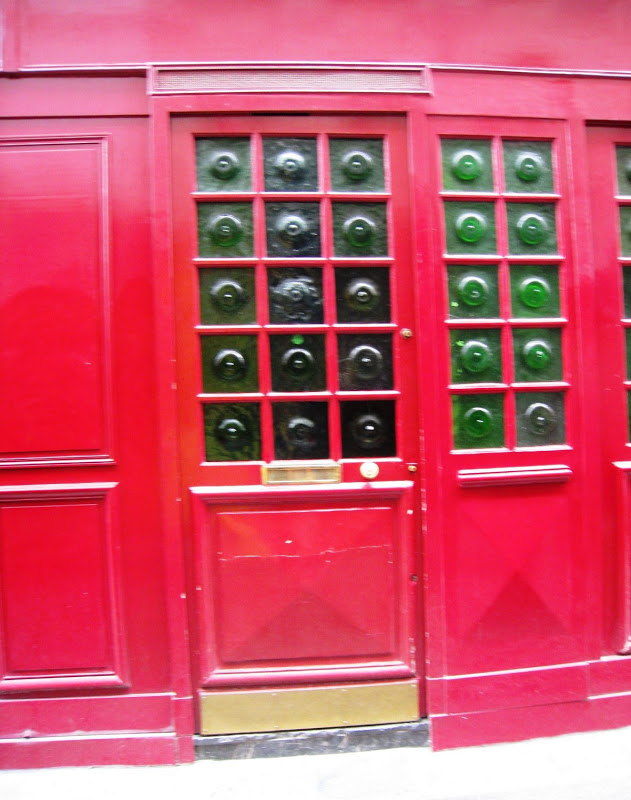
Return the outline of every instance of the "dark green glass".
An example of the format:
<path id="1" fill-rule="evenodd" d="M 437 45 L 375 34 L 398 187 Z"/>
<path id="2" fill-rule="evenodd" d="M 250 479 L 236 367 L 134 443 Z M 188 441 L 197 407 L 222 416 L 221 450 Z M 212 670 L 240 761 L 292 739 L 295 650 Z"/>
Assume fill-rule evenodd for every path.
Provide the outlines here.
<path id="1" fill-rule="evenodd" d="M 631 329 L 626 327 L 625 331 L 626 353 L 626 379 L 631 381 Z"/>
<path id="2" fill-rule="evenodd" d="M 618 181 L 618 195 L 631 195 L 631 147 L 618 145 L 616 149 L 617 175 Z"/>
<path id="3" fill-rule="evenodd" d="M 203 392 L 210 393 L 254 392 L 258 391 L 257 337 L 248 335 L 201 336 L 201 344 Z"/>
<path id="4" fill-rule="evenodd" d="M 388 236 L 385 203 L 333 203 L 334 252 L 336 256 L 388 256 Z"/>
<path id="5" fill-rule="evenodd" d="M 368 390 L 391 389 L 393 385 L 392 356 L 392 336 L 385 334 L 354 334 L 338 336 L 338 351 L 339 385 L 341 390 Z"/>
<path id="6" fill-rule="evenodd" d="M 513 193 L 552 193 L 554 189 L 554 179 L 552 166 L 551 143 L 538 141 L 507 141 L 503 142 L 504 167 L 506 192 Z"/>
<path id="7" fill-rule="evenodd" d="M 274 324 L 321 324 L 323 320 L 322 271 L 318 268 L 296 268 L 268 268 L 268 287 L 270 322 Z"/>
<path id="8" fill-rule="evenodd" d="M 206 461 L 212 462 L 221 461 L 257 461 L 261 459 L 260 444 L 260 413 L 258 404 L 204 404 L 203 409 Z"/>
<path id="9" fill-rule="evenodd" d="M 342 434 L 342 452 L 344 458 L 373 457 L 386 457 L 396 455 L 395 420 L 395 407 L 393 401 L 367 401 L 349 401 L 340 403 Z"/>
<path id="10" fill-rule="evenodd" d="M 223 258 L 238 257 L 247 257 L 253 255 L 253 238 L 252 207 L 250 203 L 198 203 L 198 228 L 199 256 L 204 257 L 219 257 Z"/>
<path id="11" fill-rule="evenodd" d="M 499 314 L 498 269 L 496 265 L 482 265 L 472 266 L 448 265 L 449 318 L 497 318 Z"/>
<path id="12" fill-rule="evenodd" d="M 452 396 L 454 445 L 455 449 L 479 449 L 498 448 L 504 446 L 504 394 L 468 394 Z"/>
<path id="13" fill-rule="evenodd" d="M 631 267 L 626 266 L 622 266 L 623 296 L 624 307 L 623 314 L 625 318 L 631 318 Z"/>
<path id="14" fill-rule="evenodd" d="M 560 317 L 560 296 L 558 267 L 551 265 L 521 265 L 511 264 L 510 269 L 511 299 L 511 310 L 512 316 L 517 318 Z"/>
<path id="15" fill-rule="evenodd" d="M 447 248 L 448 253 L 496 253 L 495 213 L 494 204 L 489 202 L 473 202 L 448 201 L 444 202 L 446 226 Z"/>
<path id="16" fill-rule="evenodd" d="M 307 402 L 303 403 L 273 403 L 272 407 L 274 431 L 274 459 L 283 460 L 324 459 L 329 457 L 328 410 L 327 404 L 323 402 Z"/>
<path id="17" fill-rule="evenodd" d="M 256 313 L 254 283 L 254 270 L 249 268 L 212 268 L 214 269 L 199 269 L 200 323 L 205 324 L 246 324 L 256 322 Z"/>
<path id="18" fill-rule="evenodd" d="M 196 138 L 196 158 L 197 192 L 245 192 L 251 189 L 250 143 L 248 138 L 237 138 L 224 137 L 220 138 Z"/>
<path id="19" fill-rule="evenodd" d="M 317 156 L 316 139 L 312 138 L 277 138 L 263 137 L 265 191 L 288 192 L 300 192 L 317 191 L 318 187 Z"/>
<path id="20" fill-rule="evenodd" d="M 267 254 L 271 256 L 306 257 L 319 257 L 321 252 L 319 203 L 266 203 Z"/>
<path id="21" fill-rule="evenodd" d="M 441 143 L 443 180 L 443 188 L 448 191 L 487 192 L 493 191 L 493 177 L 491 151 L 491 144 L 489 140 L 467 139 L 443 139 Z"/>
<path id="22" fill-rule="evenodd" d="M 272 368 L 272 389 L 279 392 L 308 391 L 318 391 L 326 389 L 325 343 L 323 335 L 299 334 L 291 335 L 270 335 L 271 364 Z"/>
<path id="23" fill-rule="evenodd" d="M 564 404 L 564 394 L 560 392 L 516 393 L 516 417 L 517 447 L 542 446 L 565 443 Z"/>
<path id="24" fill-rule="evenodd" d="M 493 383 L 502 382 L 501 334 L 499 330 L 493 329 L 450 330 L 452 383 Z"/>
<path id="25" fill-rule="evenodd" d="M 350 192 L 377 192 L 384 191 L 384 174 L 383 143 L 381 139 L 333 139 L 329 140 L 330 157 L 331 183 L 333 191 Z"/>
<path id="26" fill-rule="evenodd" d="M 626 257 L 631 256 L 631 206 L 619 206 L 620 232 L 621 254 Z"/>
<path id="27" fill-rule="evenodd" d="M 553 254 L 557 252 L 557 245 L 555 211 L 555 205 L 551 203 L 507 203 L 506 207 L 507 213 L 509 240 L 509 252 L 513 254 Z"/>
<path id="28" fill-rule="evenodd" d="M 389 322 L 391 318 L 390 301 L 389 268 L 367 268 L 335 268 L 337 321 L 343 323 L 370 323 Z"/>
<path id="29" fill-rule="evenodd" d="M 563 379 L 563 372 L 561 338 L 561 329 L 549 328 L 527 328 L 523 329 L 515 328 L 513 334 L 515 382 L 559 381 Z"/>

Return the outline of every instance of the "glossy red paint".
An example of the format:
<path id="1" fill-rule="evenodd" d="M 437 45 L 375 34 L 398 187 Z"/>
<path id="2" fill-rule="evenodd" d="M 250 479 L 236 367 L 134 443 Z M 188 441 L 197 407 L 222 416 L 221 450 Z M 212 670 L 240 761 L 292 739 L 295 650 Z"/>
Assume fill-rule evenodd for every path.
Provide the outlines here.
<path id="1" fill-rule="evenodd" d="M 0 128 L 0 207 L 2 236 L 0 454 L 0 765 L 5 768 L 100 763 L 169 763 L 193 758 L 194 691 L 201 688 L 425 676 L 434 748 L 443 748 L 631 724 L 630 595 L 628 364 L 623 271 L 631 269 L 625 228 L 631 194 L 621 182 L 615 154 L 631 146 L 631 106 L 626 39 L 628 4 L 533 3 L 346 3 L 234 2 L 227 13 L 193 1 L 126 2 L 124 12 L 102 4 L 5 0 L 3 8 L 3 121 Z M 194 271 L 194 135 L 328 134 L 390 136 L 397 248 L 397 325 L 413 332 L 395 367 L 403 412 L 396 417 L 403 458 L 382 461 L 379 480 L 367 487 L 356 460 L 345 460 L 339 487 L 261 487 L 260 463 L 231 466 L 203 463 L 199 427 L 199 388 Z M 451 375 L 450 333 L 467 325 L 449 318 L 447 270 L 464 260 L 447 252 L 445 203 L 474 201 L 466 186 L 456 194 L 442 187 L 441 141 L 452 138 L 490 141 L 496 185 L 477 201 L 494 204 L 498 253 L 466 257 L 465 264 L 498 267 L 499 315 L 480 327 L 498 333 L 503 364 L 514 369 L 513 332 L 539 325 L 561 332 L 567 437 L 557 446 L 516 448 L 515 398 L 528 390 L 511 380 L 479 391 L 506 395 L 506 448 L 471 451 L 453 449 L 452 398 L 468 392 Z M 213 61 L 411 61 L 429 65 L 430 94 L 336 92 L 151 95 L 148 64 L 207 60 L 211 41 Z M 552 321 L 514 319 L 510 305 L 510 232 L 504 208 L 533 200 L 505 189 L 501 150 L 510 141 L 550 142 L 554 187 L 541 201 L 554 206 L 559 252 L 536 259 L 559 270 L 561 307 Z M 337 436 L 341 418 L 331 415 L 331 435 Z"/>

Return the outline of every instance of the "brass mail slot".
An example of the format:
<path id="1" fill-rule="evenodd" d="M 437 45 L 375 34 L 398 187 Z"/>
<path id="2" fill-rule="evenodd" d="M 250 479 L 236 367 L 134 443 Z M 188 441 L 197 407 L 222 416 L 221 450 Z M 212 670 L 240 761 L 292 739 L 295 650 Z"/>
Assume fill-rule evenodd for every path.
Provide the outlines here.
<path id="1" fill-rule="evenodd" d="M 330 465 L 324 464 L 296 464 L 294 465 L 277 465 L 265 466 L 261 468 L 263 484 L 337 483 L 341 483 L 341 466 L 337 464 Z"/>

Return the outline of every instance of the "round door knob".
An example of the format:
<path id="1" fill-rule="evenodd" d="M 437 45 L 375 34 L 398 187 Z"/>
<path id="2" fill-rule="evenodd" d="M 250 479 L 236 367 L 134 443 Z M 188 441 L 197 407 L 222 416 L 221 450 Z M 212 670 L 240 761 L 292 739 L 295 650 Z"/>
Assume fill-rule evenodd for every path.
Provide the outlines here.
<path id="1" fill-rule="evenodd" d="M 359 345 L 351 350 L 349 357 L 353 373 L 359 378 L 365 380 L 370 380 L 376 378 L 381 374 L 383 367 L 383 356 L 377 348 L 367 345 Z"/>
<path id="2" fill-rule="evenodd" d="M 539 308 L 543 306 L 548 302 L 551 292 L 550 286 L 545 279 L 538 277 L 534 277 L 523 280 L 519 286 L 518 293 L 520 298 L 524 304 L 531 308 Z"/>
<path id="3" fill-rule="evenodd" d="M 239 160 L 235 154 L 227 151 L 217 153 L 212 156 L 210 163 L 210 171 L 213 176 L 220 180 L 229 180 L 237 174 L 239 170 Z"/>
<path id="4" fill-rule="evenodd" d="M 457 235 L 462 241 L 472 244 L 481 240 L 487 231 L 487 222 L 483 215 L 477 212 L 466 212 L 459 215 L 456 220 L 455 225 Z"/>
<path id="5" fill-rule="evenodd" d="M 541 370 L 545 368 L 550 364 L 552 357 L 552 351 L 548 343 L 542 340 L 531 340 L 523 346 L 523 358 L 528 367 L 535 370 Z"/>
<path id="6" fill-rule="evenodd" d="M 469 306 L 474 307 L 480 306 L 488 299 L 489 293 L 489 288 L 487 282 L 482 278 L 478 276 L 467 276 L 459 281 L 457 288 L 458 295 L 462 302 Z"/>
<path id="7" fill-rule="evenodd" d="M 293 245 L 300 244 L 305 238 L 309 230 L 309 226 L 305 219 L 298 215 L 293 214 L 291 215 L 284 215 L 280 217 L 276 224 L 276 229 L 279 237 L 287 243 Z"/>
<path id="8" fill-rule="evenodd" d="M 373 168 L 373 159 L 369 154 L 361 151 L 352 151 L 345 154 L 342 160 L 342 170 L 347 178 L 354 181 L 359 181 L 368 178 L 372 172 Z"/>
<path id="9" fill-rule="evenodd" d="M 213 369 L 218 376 L 225 380 L 231 381 L 240 379 L 246 373 L 246 359 L 239 351 L 232 349 L 225 349 L 218 352 L 213 359 Z"/>
<path id="10" fill-rule="evenodd" d="M 241 420 L 234 418 L 225 418 L 219 422 L 215 429 L 215 433 L 216 437 L 225 448 L 229 450 L 237 450 L 247 443 L 249 436 L 248 431 L 245 425 Z"/>
<path id="11" fill-rule="evenodd" d="M 553 408 L 547 404 L 543 403 L 532 403 L 526 410 L 524 414 L 529 431 L 535 435 L 544 436 L 553 432 L 557 425 L 557 415 Z"/>
<path id="12" fill-rule="evenodd" d="M 358 310 L 370 310 L 374 308 L 379 301 L 381 293 L 379 287 L 372 281 L 368 279 L 358 279 L 350 282 L 345 291 L 345 297 L 350 306 Z"/>
<path id="13" fill-rule="evenodd" d="M 233 246 L 237 244 L 241 239 L 243 235 L 243 226 L 240 220 L 236 216 L 227 214 L 213 216 L 209 226 L 211 238 L 216 245 L 224 247 Z"/>
<path id="14" fill-rule="evenodd" d="M 346 221 L 343 226 L 344 235 L 349 243 L 355 247 L 367 247 L 373 240 L 375 235 L 376 229 L 374 222 L 366 217 L 356 216 Z"/>
<path id="15" fill-rule="evenodd" d="M 367 461 L 361 464 L 359 470 L 361 476 L 367 480 L 372 480 L 378 477 L 380 470 L 378 465 L 374 462 Z"/>
<path id="16" fill-rule="evenodd" d="M 303 348 L 293 348 L 284 353 L 281 363 L 284 371 L 295 378 L 306 378 L 312 373 L 315 365 L 314 357 L 309 351 Z"/>
<path id="17" fill-rule="evenodd" d="M 358 445 L 364 449 L 373 449 L 379 447 L 385 439 L 385 432 L 382 420 L 375 414 L 362 414 L 351 423 L 351 430 L 353 437 Z"/>
<path id="18" fill-rule="evenodd" d="M 526 182 L 531 182 L 536 180 L 542 175 L 542 164 L 541 157 L 535 153 L 523 153 L 517 156 L 515 163 L 515 171 L 519 179 Z"/>
<path id="19" fill-rule="evenodd" d="M 226 279 L 218 281 L 211 287 L 210 294 L 212 302 L 223 311 L 230 312 L 236 311 L 244 304 L 246 299 L 245 292 L 242 286 L 235 280 Z"/>
<path id="20" fill-rule="evenodd" d="M 453 155 L 451 164 L 453 173 L 459 180 L 470 181 L 474 180 L 480 176 L 482 172 L 483 162 L 481 157 L 477 152 L 470 150 L 459 150 Z"/>
<path id="21" fill-rule="evenodd" d="M 286 151 L 278 155 L 275 160 L 274 166 L 278 174 L 283 178 L 287 180 L 298 180 L 303 177 L 306 167 L 306 162 L 304 156 L 298 152 L 294 151 Z"/>
<path id="22" fill-rule="evenodd" d="M 492 416 L 489 410 L 483 407 L 473 407 L 464 414 L 464 428 L 467 435 L 473 438 L 484 438 L 492 431 Z"/>
<path id="23" fill-rule="evenodd" d="M 492 359 L 492 352 L 489 346 L 484 342 L 474 340 L 470 340 L 463 345 L 460 355 L 464 367 L 468 372 L 477 373 L 482 372 L 490 366 Z"/>
<path id="24" fill-rule="evenodd" d="M 525 244 L 533 246 L 541 244 L 547 238 L 549 230 L 548 223 L 541 215 L 532 213 L 522 214 L 517 223 L 517 227 L 518 235 Z"/>

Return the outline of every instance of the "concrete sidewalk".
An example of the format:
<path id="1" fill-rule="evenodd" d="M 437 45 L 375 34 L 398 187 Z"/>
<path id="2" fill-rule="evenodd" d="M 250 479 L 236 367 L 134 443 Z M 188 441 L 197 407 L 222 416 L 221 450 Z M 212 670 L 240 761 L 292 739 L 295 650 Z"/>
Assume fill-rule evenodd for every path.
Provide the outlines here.
<path id="1" fill-rule="evenodd" d="M 576 734 L 521 743 L 471 748 L 434 753 L 428 748 L 405 748 L 367 752 L 226 761 L 202 761 L 178 767 L 125 767 L 69 768 L 0 772 L 0 799 L 5 800 L 105 800 L 194 798 L 198 800 L 235 800 L 240 797 L 258 800 L 307 800 L 314 798 L 337 800 L 536 800 L 631 800 L 631 727 L 612 731 Z"/>

